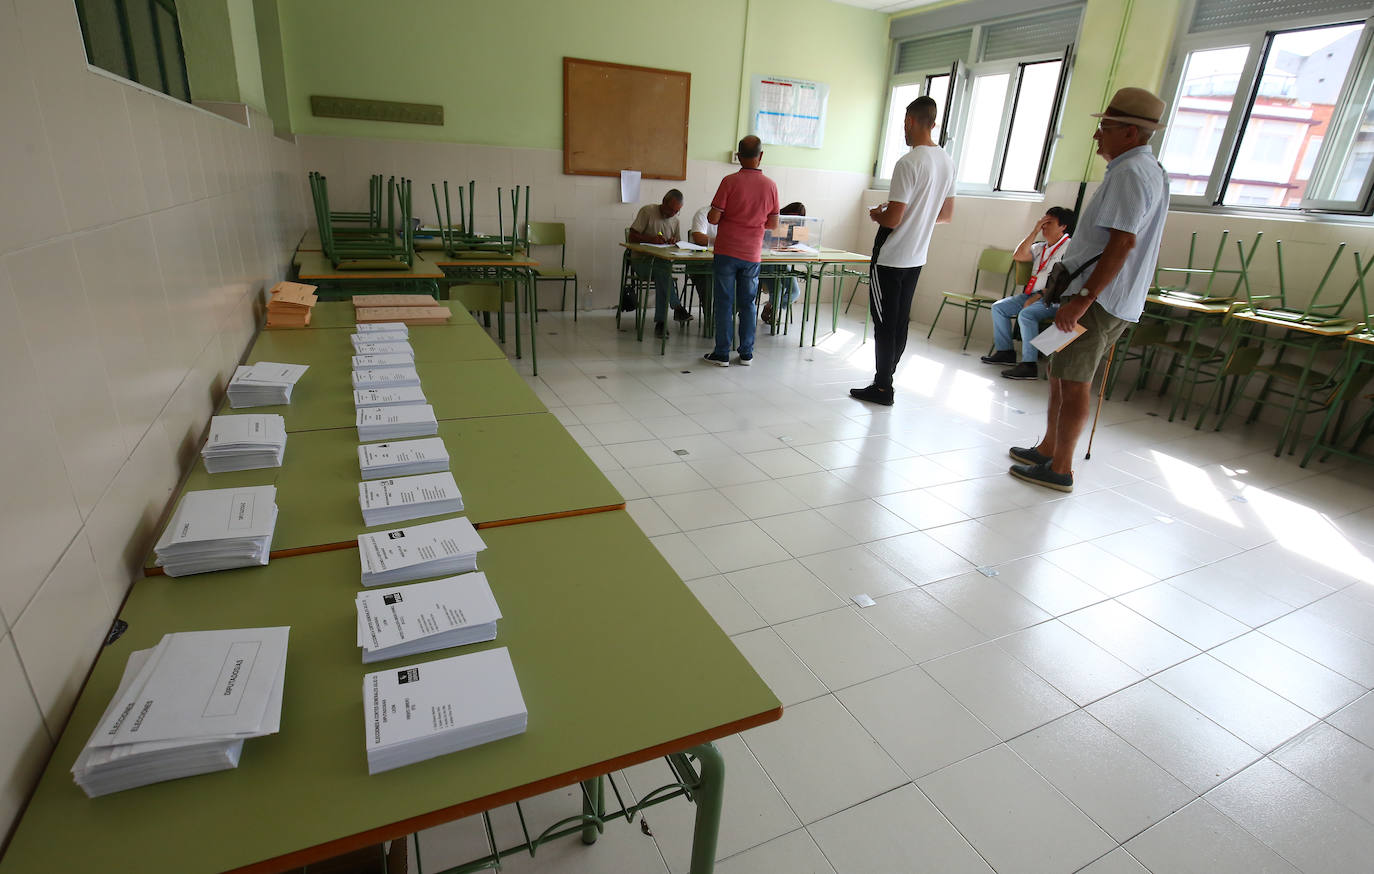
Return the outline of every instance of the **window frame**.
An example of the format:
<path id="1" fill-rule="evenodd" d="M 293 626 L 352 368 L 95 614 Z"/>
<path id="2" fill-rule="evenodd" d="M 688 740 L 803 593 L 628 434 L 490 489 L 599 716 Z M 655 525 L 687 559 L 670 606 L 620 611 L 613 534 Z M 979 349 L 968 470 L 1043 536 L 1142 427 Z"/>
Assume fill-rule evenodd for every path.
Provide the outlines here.
<path id="1" fill-rule="evenodd" d="M 115 8 L 120 30 L 119 41 L 123 48 L 124 61 L 128 74 L 101 66 L 93 61 L 92 41 L 87 17 L 85 0 L 72 0 L 77 12 L 87 65 L 108 75 L 186 103 L 191 103 L 191 93 L 178 12 L 175 0 L 108 0 Z M 155 50 L 156 70 L 144 71 L 140 69 L 138 54 L 135 48 L 128 9 L 131 3 L 146 4 L 152 31 L 149 35 Z M 173 81 L 172 68 L 166 57 L 167 46 L 162 33 L 164 19 L 158 15 L 159 11 L 170 15 L 170 25 L 175 37 L 175 49 L 180 58 L 178 81 Z"/>

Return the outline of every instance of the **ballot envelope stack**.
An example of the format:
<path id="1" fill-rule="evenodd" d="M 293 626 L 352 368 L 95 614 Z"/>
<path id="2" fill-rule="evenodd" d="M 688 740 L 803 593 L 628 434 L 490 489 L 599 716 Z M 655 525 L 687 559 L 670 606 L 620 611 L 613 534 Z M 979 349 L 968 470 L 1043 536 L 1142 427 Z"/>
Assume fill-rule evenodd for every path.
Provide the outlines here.
<path id="1" fill-rule="evenodd" d="M 375 774 L 525 732 L 529 717 L 507 647 L 498 648 L 367 674 L 362 686 L 369 774 Z"/>
<path id="2" fill-rule="evenodd" d="M 166 528 L 154 547 L 157 565 L 162 567 L 168 576 L 176 577 L 219 570 L 267 564 L 278 510 L 275 500 L 276 486 L 261 486 L 191 491 L 182 496 Z"/>
<path id="3" fill-rule="evenodd" d="M 304 328 L 310 325 L 312 311 L 318 300 L 316 293 L 317 286 L 284 281 L 274 285 L 270 292 L 270 299 L 266 306 L 267 319 L 265 324 L 269 328 Z"/>
<path id="4" fill-rule="evenodd" d="M 375 441 L 427 436 L 437 434 L 438 422 L 432 406 L 428 404 L 399 405 L 355 408 L 356 428 L 359 441 Z"/>
<path id="5" fill-rule="evenodd" d="M 349 337 L 356 353 L 360 353 L 363 347 L 385 344 L 405 343 L 409 347 L 408 340 L 409 336 L 408 327 L 403 323 L 381 323 L 370 325 L 356 325 L 356 332 Z"/>
<path id="6" fill-rule="evenodd" d="M 451 519 L 358 535 L 362 585 L 369 587 L 469 572 L 477 569 L 477 554 L 487 547 L 470 521 L 465 516 Z"/>
<path id="7" fill-rule="evenodd" d="M 359 389 L 354 391 L 355 408 L 409 405 L 421 405 L 427 402 L 423 390 L 420 386 L 409 386 L 407 387 L 387 389 L 383 388 Z"/>
<path id="8" fill-rule="evenodd" d="M 358 454 L 361 479 L 373 479 L 449 471 L 450 459 L 442 438 L 432 437 L 423 439 L 367 444 L 358 447 Z"/>
<path id="9" fill-rule="evenodd" d="M 485 574 L 478 572 L 403 586 L 361 591 L 356 597 L 358 640 L 364 664 L 495 639 L 501 614 Z"/>
<path id="10" fill-rule="evenodd" d="M 248 407 L 290 404 L 293 386 L 308 369 L 308 365 L 259 362 L 252 365 L 242 365 L 237 368 L 227 388 L 227 392 L 231 407 L 236 409 Z"/>
<path id="11" fill-rule="evenodd" d="M 352 371 L 351 378 L 352 387 L 355 391 L 366 389 L 385 389 L 420 386 L 420 378 L 413 364 L 399 367 L 372 368 Z"/>
<path id="12" fill-rule="evenodd" d="M 453 476 L 450 472 L 370 480 L 359 483 L 359 502 L 365 526 L 388 525 L 419 518 L 457 513 L 463 511 L 463 500 Z"/>
<path id="13" fill-rule="evenodd" d="M 131 652 L 117 691 L 72 768 L 74 781 L 91 798 L 145 785 L 237 767 L 245 740 L 277 733 L 280 727 L 289 627 L 277 627 L 172 633 L 164 636 L 154 649 Z"/>
<path id="14" fill-rule="evenodd" d="M 287 438 L 283 417 L 274 413 L 212 416 L 208 437 L 201 453 L 207 472 L 213 473 L 276 467 L 281 467 Z"/>

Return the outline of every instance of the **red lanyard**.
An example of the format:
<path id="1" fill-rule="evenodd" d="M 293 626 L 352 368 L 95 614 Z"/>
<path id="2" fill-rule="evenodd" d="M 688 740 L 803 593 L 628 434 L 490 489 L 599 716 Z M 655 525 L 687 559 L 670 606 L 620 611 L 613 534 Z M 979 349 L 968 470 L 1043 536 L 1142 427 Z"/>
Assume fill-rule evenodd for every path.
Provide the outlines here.
<path id="1" fill-rule="evenodd" d="M 1042 252 L 1042 256 L 1038 266 L 1033 273 L 1025 288 L 1024 293 L 1028 295 L 1032 294 L 1038 276 L 1055 252 L 1069 239 L 1069 235 L 1065 234 L 1051 247 L 1047 246 Z"/>

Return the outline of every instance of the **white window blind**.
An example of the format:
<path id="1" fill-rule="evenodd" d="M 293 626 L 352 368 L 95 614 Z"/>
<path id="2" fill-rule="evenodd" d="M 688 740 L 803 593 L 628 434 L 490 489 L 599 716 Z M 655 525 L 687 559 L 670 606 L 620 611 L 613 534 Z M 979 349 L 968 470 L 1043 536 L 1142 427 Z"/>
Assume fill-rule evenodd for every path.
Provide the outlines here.
<path id="1" fill-rule="evenodd" d="M 1349 16 L 1350 20 L 1365 19 L 1371 10 L 1370 0 L 1198 0 L 1188 32 L 1196 33 L 1229 28 L 1254 26 L 1257 22 L 1270 25 L 1286 19 L 1309 18 L 1324 16 Z"/>
<path id="2" fill-rule="evenodd" d="M 956 60 L 968 60 L 972 36 L 971 28 L 944 34 L 902 41 L 897 47 L 894 76 L 914 72 L 950 68 Z"/>
<path id="3" fill-rule="evenodd" d="M 986 62 L 1060 53 L 1068 43 L 1076 42 L 1081 8 L 1074 6 L 1001 22 L 991 23 L 983 27 L 980 60 Z"/>

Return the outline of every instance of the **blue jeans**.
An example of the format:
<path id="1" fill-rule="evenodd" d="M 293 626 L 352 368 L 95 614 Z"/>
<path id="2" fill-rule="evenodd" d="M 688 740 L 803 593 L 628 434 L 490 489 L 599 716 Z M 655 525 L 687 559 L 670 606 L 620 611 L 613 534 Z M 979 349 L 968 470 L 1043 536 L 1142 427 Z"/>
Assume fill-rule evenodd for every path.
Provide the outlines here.
<path id="1" fill-rule="evenodd" d="M 1019 323 L 1022 342 L 1020 361 L 1035 363 L 1039 352 L 1030 342 L 1040 333 L 1040 321 L 1052 318 L 1059 306 L 1047 304 L 1042 299 L 1024 307 L 1025 294 L 1015 294 L 999 301 L 990 308 L 993 316 L 994 342 L 996 351 L 1010 351 L 1013 347 L 1013 321 Z"/>
<path id="2" fill-rule="evenodd" d="M 673 276 L 670 262 L 646 257 L 645 259 L 632 259 L 632 266 L 636 275 L 642 278 L 651 278 L 655 287 L 655 312 L 653 321 L 657 323 L 666 322 L 666 306 L 679 307 L 679 301 L 676 281 Z"/>
<path id="3" fill-rule="evenodd" d="M 756 328 L 755 300 L 757 295 L 760 264 L 716 253 L 713 259 L 714 289 L 715 346 L 713 354 L 717 357 L 728 357 L 734 334 L 732 307 L 737 311 L 739 320 L 739 354 L 752 357 Z"/>

